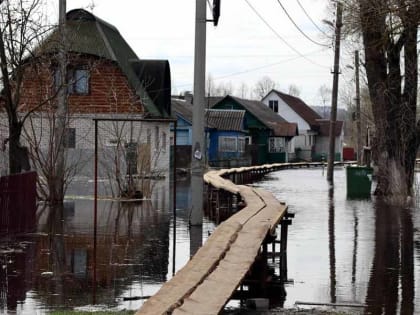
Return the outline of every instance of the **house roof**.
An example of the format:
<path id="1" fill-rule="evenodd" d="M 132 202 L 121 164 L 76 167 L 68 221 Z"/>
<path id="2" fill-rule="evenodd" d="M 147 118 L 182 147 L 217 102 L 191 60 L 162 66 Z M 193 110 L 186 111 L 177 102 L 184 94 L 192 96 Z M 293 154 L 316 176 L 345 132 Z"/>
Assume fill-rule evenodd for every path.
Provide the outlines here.
<path id="1" fill-rule="evenodd" d="M 283 93 L 274 89 L 268 93 L 263 99 L 265 99 L 271 92 L 275 93 L 279 97 L 300 116 L 308 123 L 311 127 L 316 125 L 316 121 L 323 118 L 319 114 L 299 98 L 288 94 Z"/>
<path id="2" fill-rule="evenodd" d="M 243 131 L 243 121 L 245 114 L 245 110 L 237 110 L 215 109 L 210 109 L 205 111 L 205 119 L 204 123 L 207 128 L 215 128 L 219 130 L 230 131 Z M 171 102 L 172 112 L 172 116 L 175 118 L 180 117 L 186 121 L 192 124 L 192 113 L 193 105 L 187 101 L 183 99 L 176 98 L 172 98 Z"/>
<path id="3" fill-rule="evenodd" d="M 188 122 L 192 124 L 192 104 L 185 100 L 184 99 L 172 98 L 171 100 L 171 104 L 172 114 L 173 118 L 177 118 L 177 116 L 179 116 Z"/>
<path id="4" fill-rule="evenodd" d="M 320 119 L 316 121 L 319 135 L 324 136 L 329 136 L 330 122 L 330 120 L 322 119 Z M 344 122 L 342 121 L 336 121 L 335 130 L 335 137 L 341 136 L 340 135 L 341 133 L 343 128 Z"/>
<path id="5" fill-rule="evenodd" d="M 154 62 L 147 64 L 147 62 L 139 59 L 138 57 L 118 31 L 117 28 L 83 9 L 76 9 L 68 12 L 66 16 L 67 20 L 66 25 L 67 50 L 71 52 L 87 54 L 110 60 L 116 63 L 120 68 L 127 78 L 129 83 L 141 100 L 149 116 L 154 117 L 168 117 L 170 113 L 170 77 L 157 80 L 169 85 L 164 88 L 159 90 L 163 93 L 168 93 L 169 97 L 167 95 L 159 100 L 168 99 L 168 103 L 157 106 L 157 102 L 153 101 L 143 83 L 145 79 L 142 74 L 148 74 L 155 73 L 160 69 L 161 71 L 165 62 L 164 76 L 169 76 L 169 65 L 167 61 Z M 39 51 L 56 51 L 59 47 L 59 35 L 56 29 L 40 47 Z M 154 66 L 159 68 L 152 71 L 150 68 Z"/>
<path id="6" fill-rule="evenodd" d="M 253 100 L 242 99 L 237 97 L 231 96 L 227 96 L 222 100 L 229 98 L 233 100 L 239 104 L 253 115 L 258 119 L 268 128 L 272 130 L 275 136 L 284 136 L 289 137 L 296 136 L 298 133 L 297 124 L 288 122 L 283 118 L 279 115 L 275 113 L 270 109 L 263 103 L 259 101 Z"/>
<path id="7" fill-rule="evenodd" d="M 237 110 L 215 109 L 206 110 L 206 114 L 205 118 L 207 121 L 208 125 L 213 127 L 219 130 L 230 131 L 243 131 L 243 122 L 245 115 L 245 110 Z"/>

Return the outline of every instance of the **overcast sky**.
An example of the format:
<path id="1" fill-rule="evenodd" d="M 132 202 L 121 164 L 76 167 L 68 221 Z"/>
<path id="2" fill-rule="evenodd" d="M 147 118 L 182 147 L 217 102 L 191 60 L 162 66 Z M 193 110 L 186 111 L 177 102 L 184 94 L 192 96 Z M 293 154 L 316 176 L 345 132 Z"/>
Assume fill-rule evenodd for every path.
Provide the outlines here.
<path id="1" fill-rule="evenodd" d="M 300 97 L 310 105 L 322 105 L 318 87 L 324 84 L 331 88 L 332 82 L 333 49 L 331 43 L 311 21 L 304 12 L 303 8 L 318 27 L 325 30 L 325 24 L 321 21 L 327 18 L 327 0 L 281 0 L 280 2 L 303 32 L 313 41 L 329 45 L 328 47 L 315 44 L 300 33 L 287 16 L 277 0 L 221 0 L 221 14 L 218 27 L 214 27 L 212 23 L 207 23 L 207 54 L 206 71 L 212 76 L 216 83 L 229 82 L 237 89 L 244 83 L 251 90 L 255 87 L 255 83 L 264 76 L 269 76 L 278 84 L 278 88 L 287 92 L 290 85 L 296 85 L 301 92 Z M 195 0 L 138 0 L 134 1 L 122 0 L 118 1 L 104 0 L 67 0 L 67 10 L 78 8 L 85 8 L 116 27 L 141 59 L 168 59 L 171 67 L 173 93 L 177 94 L 186 90 L 192 90 L 194 45 L 195 9 Z M 54 15 L 58 10 L 58 4 L 54 4 L 51 9 Z M 207 14 L 209 19 L 211 12 L 208 8 Z M 53 4 L 59 2 L 51 0 Z"/>

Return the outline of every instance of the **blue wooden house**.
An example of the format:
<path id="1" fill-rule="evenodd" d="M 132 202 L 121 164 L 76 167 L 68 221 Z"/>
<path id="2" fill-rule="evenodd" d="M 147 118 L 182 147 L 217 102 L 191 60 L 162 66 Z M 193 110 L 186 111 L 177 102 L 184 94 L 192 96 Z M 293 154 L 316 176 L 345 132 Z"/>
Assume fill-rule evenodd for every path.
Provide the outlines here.
<path id="1" fill-rule="evenodd" d="M 208 161 L 210 165 L 218 166 L 221 165 L 238 165 L 249 164 L 246 158 L 246 150 L 245 150 L 248 139 L 248 134 L 244 129 L 244 124 L 245 110 L 208 109 L 205 114 L 205 119 L 207 127 L 206 131 L 208 142 Z"/>
<path id="2" fill-rule="evenodd" d="M 205 113 L 205 128 L 207 153 L 206 158 L 210 165 L 241 165 L 245 164 L 249 165 L 249 162 L 245 155 L 245 149 L 248 138 L 248 134 L 244 128 L 244 122 L 245 110 L 228 110 L 208 109 Z M 178 167 L 189 167 L 191 159 L 192 129 L 192 105 L 189 99 L 172 98 L 171 107 L 173 117 L 177 119 L 176 140 L 177 145 L 176 150 L 178 163 Z M 215 103 L 213 97 L 209 102 L 209 107 Z M 219 98 L 215 101 L 222 99 L 223 98 Z M 172 125 L 172 132 L 174 131 Z"/>

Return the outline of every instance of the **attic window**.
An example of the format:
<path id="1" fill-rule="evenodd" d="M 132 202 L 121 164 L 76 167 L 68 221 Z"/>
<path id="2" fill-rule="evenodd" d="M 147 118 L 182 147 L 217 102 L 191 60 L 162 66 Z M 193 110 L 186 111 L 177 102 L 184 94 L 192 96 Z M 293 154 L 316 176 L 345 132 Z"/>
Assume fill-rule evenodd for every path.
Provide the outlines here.
<path id="1" fill-rule="evenodd" d="M 278 100 L 269 100 L 269 108 L 275 112 L 278 113 Z"/>
<path id="2" fill-rule="evenodd" d="M 89 71 L 86 69 L 70 69 L 68 73 L 69 81 L 68 79 L 69 85 L 68 89 L 70 94 L 88 94 L 89 92 Z"/>
<path id="3" fill-rule="evenodd" d="M 82 68 L 71 68 L 67 70 L 67 84 L 68 88 L 67 89 L 69 94 L 81 95 L 85 95 L 89 93 L 89 70 Z M 60 81 L 61 81 L 60 72 L 58 68 L 54 73 L 54 85 L 57 90 L 61 86 Z"/>

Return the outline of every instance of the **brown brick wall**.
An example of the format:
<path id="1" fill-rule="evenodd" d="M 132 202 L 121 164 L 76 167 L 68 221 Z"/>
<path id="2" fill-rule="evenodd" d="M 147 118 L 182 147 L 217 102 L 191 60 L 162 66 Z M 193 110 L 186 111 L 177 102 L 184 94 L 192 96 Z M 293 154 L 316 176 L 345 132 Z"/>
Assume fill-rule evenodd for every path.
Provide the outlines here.
<path id="1" fill-rule="evenodd" d="M 112 61 L 94 58 L 83 57 L 79 57 L 72 60 L 70 64 L 82 66 L 89 70 L 90 75 L 89 82 L 89 93 L 85 95 L 70 94 L 68 100 L 70 113 L 143 113 L 143 108 L 139 99 L 129 85 L 127 79 L 116 64 Z M 56 103 L 53 76 L 55 67 L 49 62 L 44 62 L 28 66 L 25 72 L 22 88 L 21 107 L 23 111 L 36 107 L 38 104 L 45 103 L 41 110 L 53 109 Z"/>

